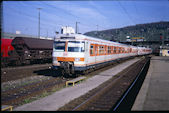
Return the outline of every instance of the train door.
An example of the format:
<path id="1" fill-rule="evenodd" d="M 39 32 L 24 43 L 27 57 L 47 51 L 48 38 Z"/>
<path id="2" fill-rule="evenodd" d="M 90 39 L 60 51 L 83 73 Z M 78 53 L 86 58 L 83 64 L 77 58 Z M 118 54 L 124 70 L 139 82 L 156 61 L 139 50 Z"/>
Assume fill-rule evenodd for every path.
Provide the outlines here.
<path id="1" fill-rule="evenodd" d="M 84 58 L 85 56 L 85 63 L 87 67 L 88 61 L 89 56 L 90 57 L 89 53 L 90 49 L 88 42 L 89 41 L 85 41 L 85 53 Z"/>
<path id="2" fill-rule="evenodd" d="M 98 51 L 98 44 L 95 44 L 95 65 L 97 63 L 97 59 Z"/>
<path id="3" fill-rule="evenodd" d="M 105 45 L 104 48 L 104 61 L 108 60 L 107 59 L 107 45 Z"/>

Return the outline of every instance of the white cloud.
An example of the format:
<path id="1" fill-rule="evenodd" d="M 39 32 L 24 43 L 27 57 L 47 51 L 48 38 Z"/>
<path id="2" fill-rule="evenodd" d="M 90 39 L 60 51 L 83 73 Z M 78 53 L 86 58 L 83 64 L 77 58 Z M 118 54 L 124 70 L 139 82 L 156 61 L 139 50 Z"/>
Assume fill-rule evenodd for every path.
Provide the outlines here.
<path id="1" fill-rule="evenodd" d="M 85 19 L 89 19 L 100 20 L 106 19 L 106 17 L 100 13 L 95 9 L 94 8 L 84 7 L 86 5 L 82 6 L 84 5 L 68 4 L 70 5 L 66 4 L 62 4 L 55 6 L 57 7 L 68 12 L 73 15 L 74 15 L 75 18 Z"/>

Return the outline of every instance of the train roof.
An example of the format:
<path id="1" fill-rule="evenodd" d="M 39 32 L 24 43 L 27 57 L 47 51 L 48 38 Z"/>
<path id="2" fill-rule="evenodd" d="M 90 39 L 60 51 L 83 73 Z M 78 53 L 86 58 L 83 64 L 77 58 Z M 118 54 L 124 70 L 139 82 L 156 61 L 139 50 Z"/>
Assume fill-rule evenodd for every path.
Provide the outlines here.
<path id="1" fill-rule="evenodd" d="M 52 49 L 53 47 L 53 40 L 42 39 L 27 37 L 15 37 L 15 38 L 12 43 L 12 45 L 19 44 L 19 43 L 23 43 L 27 45 L 30 49 Z"/>
<path id="2" fill-rule="evenodd" d="M 64 39 L 65 41 L 66 39 L 69 40 L 73 39 L 84 40 L 88 40 L 100 42 L 103 42 L 116 45 L 119 46 L 129 47 L 133 48 L 137 48 L 137 46 L 123 44 L 118 42 L 110 41 L 98 38 L 84 35 L 80 34 L 58 34 L 56 38 L 54 40 L 62 39 L 60 40 Z M 144 47 L 139 47 L 142 48 L 146 48 Z"/>
<path id="3" fill-rule="evenodd" d="M 124 46 L 130 46 L 132 45 L 128 45 L 116 42 L 106 40 L 98 38 L 85 35 L 79 34 L 60 34 L 56 36 L 58 37 L 55 38 L 55 40 L 62 39 L 66 39 L 67 38 L 64 38 L 65 37 L 70 37 L 68 38 L 67 39 L 69 39 L 70 39 L 70 40 L 74 38 L 74 39 L 83 40 L 90 40 L 100 42 L 111 43 L 112 44 Z M 133 47 L 135 47 L 134 45 Z"/>

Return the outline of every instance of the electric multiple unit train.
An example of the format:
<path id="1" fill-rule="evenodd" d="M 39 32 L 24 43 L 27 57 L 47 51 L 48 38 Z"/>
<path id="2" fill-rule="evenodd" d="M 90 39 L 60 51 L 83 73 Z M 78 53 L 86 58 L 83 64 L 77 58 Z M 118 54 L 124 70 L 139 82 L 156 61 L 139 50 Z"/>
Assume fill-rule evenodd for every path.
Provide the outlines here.
<path id="1" fill-rule="evenodd" d="M 53 64 L 52 68 L 55 69 L 59 69 L 64 73 L 69 74 L 67 75 L 72 75 L 77 71 L 83 72 L 88 70 L 90 69 L 94 69 L 103 64 L 109 63 L 123 58 L 127 58 L 133 56 L 144 55 L 152 53 L 152 49 L 143 47 L 139 47 L 128 45 L 123 44 L 116 42 L 104 40 L 87 36 L 80 34 L 60 34 L 54 39 L 53 50 L 52 57 L 53 55 Z"/>

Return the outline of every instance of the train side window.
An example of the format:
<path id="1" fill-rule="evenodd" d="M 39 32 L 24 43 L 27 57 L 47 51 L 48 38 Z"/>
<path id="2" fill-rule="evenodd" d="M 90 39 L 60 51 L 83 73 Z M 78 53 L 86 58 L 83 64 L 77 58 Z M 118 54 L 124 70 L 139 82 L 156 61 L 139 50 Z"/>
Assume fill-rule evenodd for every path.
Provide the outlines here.
<path id="1" fill-rule="evenodd" d="M 101 46 L 101 54 L 104 54 L 104 46 Z"/>
<path id="2" fill-rule="evenodd" d="M 121 53 L 121 47 L 119 47 L 119 53 Z"/>
<path id="3" fill-rule="evenodd" d="M 113 49 L 114 49 L 112 45 L 111 47 L 111 54 L 113 54 Z"/>
<path id="4" fill-rule="evenodd" d="M 90 45 L 90 55 L 94 55 L 94 46 L 92 45 Z"/>
<path id="5" fill-rule="evenodd" d="M 114 47 L 114 53 L 116 53 L 116 47 Z"/>
<path id="6" fill-rule="evenodd" d="M 128 53 L 130 53 L 130 48 L 128 48 Z"/>
<path id="7" fill-rule="evenodd" d="M 127 53 L 127 48 L 125 48 L 125 53 Z"/>
<path id="8" fill-rule="evenodd" d="M 101 53 L 101 46 L 99 46 L 99 56 Z"/>
<path id="9" fill-rule="evenodd" d="M 108 54 L 111 54 L 111 46 L 108 46 Z"/>
<path id="10" fill-rule="evenodd" d="M 104 54 L 104 46 L 99 46 L 99 53 L 100 55 Z"/>
<path id="11" fill-rule="evenodd" d="M 116 48 L 116 53 L 119 54 L 119 47 Z"/>
<path id="12" fill-rule="evenodd" d="M 106 44 L 104 47 L 105 47 L 105 54 L 109 53 L 108 52 Z"/>
<path id="13" fill-rule="evenodd" d="M 123 47 L 122 49 L 122 53 L 125 53 L 125 51 Z"/>
<path id="14" fill-rule="evenodd" d="M 95 55 L 97 55 L 97 53 L 98 45 L 95 45 Z"/>
<path id="15" fill-rule="evenodd" d="M 131 53 L 132 52 L 132 48 L 131 47 L 129 52 Z"/>

